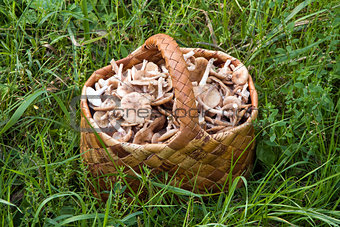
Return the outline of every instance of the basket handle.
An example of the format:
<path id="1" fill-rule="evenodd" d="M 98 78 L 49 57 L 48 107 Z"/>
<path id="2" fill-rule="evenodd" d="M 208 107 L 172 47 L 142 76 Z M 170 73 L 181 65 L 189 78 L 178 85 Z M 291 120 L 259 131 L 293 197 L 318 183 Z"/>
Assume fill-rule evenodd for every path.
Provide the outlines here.
<path id="1" fill-rule="evenodd" d="M 138 55 L 141 53 L 159 51 L 165 61 L 165 65 L 168 70 L 172 80 L 175 93 L 176 103 L 176 110 L 173 114 L 180 121 L 180 133 L 169 145 L 170 148 L 177 149 L 183 147 L 194 138 L 196 137 L 201 130 L 198 119 L 198 111 L 194 94 L 192 84 L 189 78 L 189 72 L 187 68 L 187 65 L 184 59 L 183 54 L 175 40 L 171 37 L 165 34 L 156 34 L 147 39 L 140 49 L 137 50 L 130 55 Z"/>

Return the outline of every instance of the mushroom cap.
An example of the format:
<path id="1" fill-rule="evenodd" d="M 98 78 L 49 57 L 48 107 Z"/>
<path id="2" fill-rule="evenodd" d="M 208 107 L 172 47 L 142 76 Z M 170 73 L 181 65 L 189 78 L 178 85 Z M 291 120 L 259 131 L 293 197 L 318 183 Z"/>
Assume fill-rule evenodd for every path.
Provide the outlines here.
<path id="1" fill-rule="evenodd" d="M 212 87 L 212 88 L 206 91 L 203 97 L 203 99 L 202 101 L 207 104 L 210 108 L 214 108 L 220 104 L 222 98 L 221 95 L 215 86 L 211 85 L 209 86 Z"/>
<path id="2" fill-rule="evenodd" d="M 123 119 L 130 123 L 134 123 L 143 124 L 146 120 L 150 118 L 151 112 L 150 99 L 151 99 L 148 94 L 142 94 L 137 92 L 133 92 L 124 96 L 121 101 L 121 108 L 123 111 Z"/>
<path id="3" fill-rule="evenodd" d="M 152 136 L 151 143 L 155 144 L 159 143 L 158 139 L 160 138 L 161 134 L 157 132 L 158 133 L 156 133 Z"/>
<path id="4" fill-rule="evenodd" d="M 216 87 L 217 86 L 215 86 L 211 84 L 207 84 L 202 87 L 200 86 L 193 87 L 194 93 L 197 98 L 198 95 L 201 99 L 208 107 L 213 108 L 214 108 L 220 104 L 222 98 L 221 95 Z"/>
<path id="5" fill-rule="evenodd" d="M 134 138 L 133 143 L 140 144 L 144 144 L 150 142 L 152 142 L 152 140 L 154 132 L 160 130 L 164 125 L 166 120 L 165 116 L 160 116 L 150 123 L 150 125 L 144 124 L 144 127 L 136 133 L 135 137 Z"/>
<path id="6" fill-rule="evenodd" d="M 130 93 L 138 91 L 138 92 L 141 90 L 136 87 L 128 83 L 124 82 L 120 84 L 117 89 L 117 95 L 121 97 L 123 97 Z"/>
<path id="7" fill-rule="evenodd" d="M 248 82 L 249 74 L 247 68 L 243 65 L 239 65 L 239 66 L 235 68 L 232 74 L 232 82 L 236 85 L 243 85 Z"/>
<path id="8" fill-rule="evenodd" d="M 134 80 L 130 82 L 132 85 L 143 86 L 147 86 L 151 84 L 152 85 L 157 85 L 157 81 L 155 80 L 138 80 L 140 79 L 136 80 L 138 79 Z"/>
<path id="9" fill-rule="evenodd" d="M 164 89 L 164 92 L 169 92 L 173 87 L 172 80 L 170 76 L 168 75 L 167 75 L 166 79 L 165 82 L 166 80 L 166 85 Z"/>
<path id="10" fill-rule="evenodd" d="M 101 106 L 97 107 L 93 107 L 94 110 L 97 111 L 109 111 L 115 109 L 117 105 L 116 101 L 119 101 L 112 98 L 108 98 L 103 102 L 102 102 Z"/>
<path id="11" fill-rule="evenodd" d="M 105 128 L 109 126 L 109 120 L 107 116 L 105 117 L 106 112 L 102 111 L 96 111 L 93 116 L 94 121 L 95 121 L 100 128 Z"/>
<path id="12" fill-rule="evenodd" d="M 152 71 L 159 72 L 159 68 L 156 64 L 152 62 L 149 62 L 146 64 L 145 71 Z"/>
<path id="13" fill-rule="evenodd" d="M 174 96 L 174 94 L 172 93 L 165 93 L 162 97 L 153 101 L 152 101 L 151 105 L 154 106 L 158 106 L 166 103 L 172 100 Z"/>
<path id="14" fill-rule="evenodd" d="M 101 86 L 99 87 L 102 87 L 109 85 L 107 83 L 108 81 L 101 78 L 98 80 L 98 84 Z"/>
<path id="15" fill-rule="evenodd" d="M 133 132 L 131 128 L 132 127 L 129 127 L 127 132 L 123 131 L 125 132 L 118 132 L 120 131 L 115 132 L 112 136 L 113 138 L 121 142 L 128 142 L 131 138 L 133 134 Z"/>
<path id="16" fill-rule="evenodd" d="M 233 96 L 229 96 L 227 97 L 223 100 L 223 106 L 227 106 L 227 105 L 229 106 L 224 109 L 229 109 L 233 108 L 236 109 L 240 109 L 241 105 L 242 105 L 240 99 L 236 98 L 238 97 Z"/>
<path id="17" fill-rule="evenodd" d="M 205 58 L 203 57 L 199 57 L 195 59 L 195 68 L 194 70 L 190 72 L 190 76 L 189 77 L 191 82 L 197 81 L 195 82 L 200 82 L 207 66 L 208 62 L 209 61 Z"/>
<path id="18" fill-rule="evenodd" d="M 144 79 L 148 80 L 151 77 L 155 77 L 156 75 L 156 78 L 160 76 L 158 71 L 149 71 L 143 70 L 140 70 L 136 71 L 133 77 L 133 81 L 140 80 L 146 80 Z M 154 72 L 156 73 L 151 73 Z"/>
<path id="19" fill-rule="evenodd" d="M 174 129 L 169 130 L 165 133 L 161 135 L 158 139 L 159 142 L 164 141 L 175 135 L 179 130 L 178 128 Z"/>
<path id="20" fill-rule="evenodd" d="M 106 80 L 107 85 L 110 86 L 110 84 L 113 88 L 117 88 L 118 87 L 120 82 L 117 78 L 113 77 L 110 77 L 110 78 Z"/>

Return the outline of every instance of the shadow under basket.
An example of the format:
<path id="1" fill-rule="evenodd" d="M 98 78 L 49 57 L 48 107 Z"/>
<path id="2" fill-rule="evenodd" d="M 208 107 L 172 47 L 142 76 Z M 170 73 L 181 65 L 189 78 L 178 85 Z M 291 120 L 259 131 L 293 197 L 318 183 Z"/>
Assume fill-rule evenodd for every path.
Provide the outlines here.
<path id="1" fill-rule="evenodd" d="M 83 161 L 88 168 L 91 176 L 89 178 L 90 186 L 95 195 L 105 200 L 110 190 L 119 177 L 119 171 L 127 175 L 123 184 L 128 183 L 131 190 L 137 192 L 141 182 L 134 173 L 140 173 L 146 165 L 151 171 L 150 177 L 161 176 L 167 171 L 168 177 L 173 179 L 171 184 L 198 193 L 216 193 L 227 188 L 222 186 L 230 179 L 234 179 L 238 176 L 248 176 L 253 166 L 255 142 L 254 130 L 252 122 L 257 118 L 258 97 L 251 76 L 249 75 L 248 83 L 250 95 L 251 111 L 249 118 L 241 124 L 221 133 L 209 134 L 199 126 L 198 117 L 185 116 L 180 119 L 180 131 L 170 142 L 159 144 L 148 144 L 142 145 L 125 142 L 119 142 L 104 132 L 92 130 L 96 127 L 86 98 L 81 99 L 81 139 L 80 144 Z M 155 63 L 164 62 L 172 80 L 176 103 L 176 108 L 181 108 L 187 111 L 196 108 L 196 104 L 192 84 L 189 78 L 189 72 L 183 54 L 193 51 L 195 57 L 203 57 L 208 60 L 212 58 L 216 59 L 214 65 L 223 65 L 228 59 L 236 67 L 242 64 L 239 60 L 225 53 L 218 51 L 213 51 L 197 48 L 180 48 L 173 38 L 164 34 L 158 34 L 151 37 L 139 48 L 125 58 L 117 61 L 117 65 L 123 64 L 124 71 L 146 59 Z M 107 79 L 114 75 L 111 64 L 94 72 L 86 82 L 82 90 L 82 97 L 86 96 L 86 87 L 92 87 L 100 79 Z M 241 179 L 238 186 L 242 185 Z"/>

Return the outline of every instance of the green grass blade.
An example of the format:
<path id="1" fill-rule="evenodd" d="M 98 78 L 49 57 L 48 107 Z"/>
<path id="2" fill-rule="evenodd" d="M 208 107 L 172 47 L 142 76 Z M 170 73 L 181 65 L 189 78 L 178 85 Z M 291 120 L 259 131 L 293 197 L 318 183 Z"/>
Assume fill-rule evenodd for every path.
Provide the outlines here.
<path id="1" fill-rule="evenodd" d="M 4 133 L 5 132 L 17 122 L 24 113 L 26 109 L 30 106 L 35 99 L 42 94 L 45 93 L 45 90 L 41 90 L 41 89 L 35 92 L 27 97 L 25 100 L 18 108 L 14 113 L 10 119 L 6 124 L 2 130 L 0 131 L 0 135 Z"/>
<path id="2" fill-rule="evenodd" d="M 4 200 L 0 198 L 0 203 L 10 206 L 14 206 L 21 214 L 22 212 L 19 207 L 18 207 L 14 204 L 5 200 Z"/>

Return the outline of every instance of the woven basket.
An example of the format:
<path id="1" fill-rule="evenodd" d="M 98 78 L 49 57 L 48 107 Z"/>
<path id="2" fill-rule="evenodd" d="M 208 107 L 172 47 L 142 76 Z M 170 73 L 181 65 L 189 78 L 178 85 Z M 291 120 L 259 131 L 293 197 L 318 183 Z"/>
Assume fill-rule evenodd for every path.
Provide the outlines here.
<path id="1" fill-rule="evenodd" d="M 255 143 L 254 138 L 254 130 L 252 122 L 257 116 L 258 97 L 251 76 L 248 82 L 252 107 L 251 115 L 246 122 L 227 131 L 218 134 L 210 135 L 199 126 L 197 117 L 191 117 L 186 113 L 180 119 L 180 131 L 169 143 L 140 145 L 129 143 L 119 142 L 103 132 L 98 132 L 98 136 L 92 131 L 81 131 L 81 152 L 85 163 L 88 167 L 93 178 L 91 186 L 96 193 L 110 189 L 116 179 L 117 167 L 125 166 L 123 173 L 133 177 L 126 178 L 128 183 L 132 190 L 137 190 L 141 180 L 135 177 L 134 172 L 140 173 L 143 165 L 149 167 L 153 176 L 167 171 L 171 178 L 175 173 L 173 184 L 185 189 L 201 193 L 212 192 L 221 192 L 222 186 L 230 177 L 234 178 L 241 175 L 246 176 L 250 173 L 253 164 Z M 176 99 L 176 107 L 185 113 L 197 109 L 191 81 L 189 79 L 189 72 L 183 54 L 193 50 L 196 57 L 204 57 L 208 60 L 212 58 L 218 59 L 213 63 L 218 66 L 229 60 L 236 66 L 242 64 L 240 61 L 220 51 L 213 51 L 197 48 L 180 48 L 174 39 L 164 34 L 158 34 L 151 37 L 140 47 L 124 59 L 117 61 L 118 66 L 123 63 L 124 71 L 146 59 L 156 63 L 164 62 L 171 76 Z M 86 96 L 86 87 L 91 87 L 101 78 L 106 79 L 114 75 L 111 64 L 94 72 L 86 82 L 81 95 Z M 93 128 L 98 128 L 92 117 L 86 98 L 82 98 L 81 103 L 81 128 L 90 128 L 89 122 Z M 102 147 L 103 142 L 107 150 Z M 98 140 L 99 135 L 102 141 Z"/>

